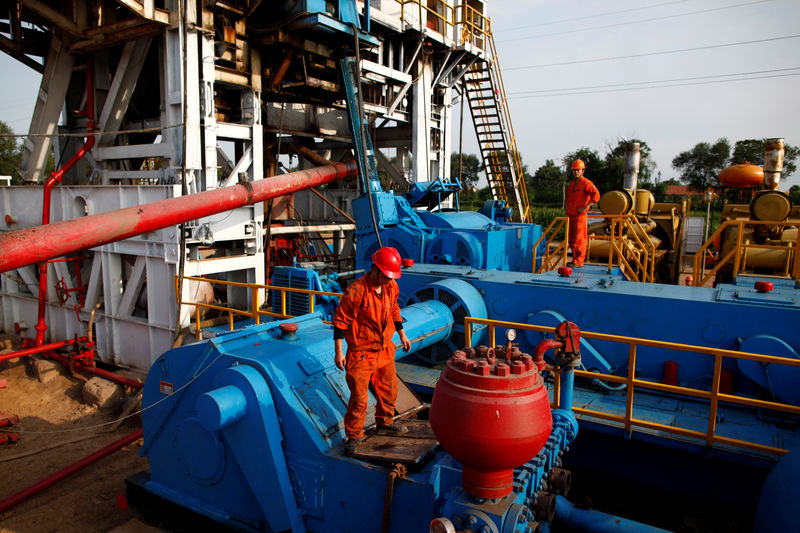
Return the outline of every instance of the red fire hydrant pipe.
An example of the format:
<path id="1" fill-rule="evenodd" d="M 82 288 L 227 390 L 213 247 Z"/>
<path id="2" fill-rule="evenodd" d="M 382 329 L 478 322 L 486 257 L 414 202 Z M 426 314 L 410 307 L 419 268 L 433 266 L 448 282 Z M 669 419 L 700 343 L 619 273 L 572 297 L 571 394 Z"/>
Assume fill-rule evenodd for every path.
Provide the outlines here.
<path id="1" fill-rule="evenodd" d="M 78 251 L 95 247 L 240 207 L 260 202 L 355 175 L 357 171 L 356 162 L 343 163 L 299 171 L 283 175 L 203 192 L 79 218 L 7 233 L 0 235 L 0 273 Z"/>
<path id="2" fill-rule="evenodd" d="M 50 475 L 4 500 L 0 501 L 0 513 L 4 512 L 32 496 L 75 473 L 105 457 L 142 437 L 143 433 L 142 429 L 138 429 L 124 437 L 85 457 L 65 468 Z"/>
<path id="3" fill-rule="evenodd" d="M 64 174 L 68 171 L 88 152 L 92 149 L 95 143 L 94 131 L 95 127 L 94 116 L 94 90 L 92 62 L 88 61 L 86 69 L 86 87 L 87 101 L 85 114 L 87 118 L 87 137 L 83 146 L 59 169 L 53 172 L 44 184 L 43 193 L 42 225 L 48 225 L 50 221 L 51 193 L 54 186 L 62 181 Z M 47 292 L 47 263 L 43 261 L 40 266 L 38 305 L 38 320 L 35 326 L 36 333 L 35 344 L 41 347 L 44 343 L 45 333 L 47 329 L 46 316 Z"/>
<path id="4" fill-rule="evenodd" d="M 562 343 L 553 339 L 545 339 L 540 342 L 536 347 L 534 351 L 533 359 L 540 371 L 542 371 L 546 365 L 544 359 L 544 353 L 551 349 L 556 349 L 562 346 Z"/>
<path id="5" fill-rule="evenodd" d="M 89 337 L 78 337 L 80 338 L 67 340 L 24 349 L 9 353 L 0 355 L 0 362 L 21 357 L 32 355 L 62 348 L 68 346 L 77 342 L 82 343 L 87 341 Z"/>

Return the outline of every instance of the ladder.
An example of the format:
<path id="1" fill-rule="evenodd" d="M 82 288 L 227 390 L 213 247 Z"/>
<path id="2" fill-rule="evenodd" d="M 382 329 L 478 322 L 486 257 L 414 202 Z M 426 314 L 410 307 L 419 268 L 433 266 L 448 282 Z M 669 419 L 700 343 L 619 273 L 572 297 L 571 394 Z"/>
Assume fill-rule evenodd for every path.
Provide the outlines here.
<path id="1" fill-rule="evenodd" d="M 519 152 L 517 147 L 495 45 L 492 34 L 486 32 L 490 55 L 488 59 L 479 59 L 472 65 L 464 76 L 464 93 L 468 102 L 488 182 L 494 199 L 505 201 L 507 206 L 514 209 L 514 217 L 521 222 L 531 222 L 530 209 Z"/>

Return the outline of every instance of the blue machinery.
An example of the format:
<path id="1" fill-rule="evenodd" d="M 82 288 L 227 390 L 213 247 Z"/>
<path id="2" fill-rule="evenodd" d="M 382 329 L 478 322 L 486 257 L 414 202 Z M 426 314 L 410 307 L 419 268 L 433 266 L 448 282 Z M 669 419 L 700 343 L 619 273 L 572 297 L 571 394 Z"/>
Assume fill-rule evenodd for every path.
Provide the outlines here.
<path id="1" fill-rule="evenodd" d="M 259 531 L 374 531 L 426 531 L 433 519 L 441 528 L 456 525 L 461 531 L 518 532 L 546 531 L 553 514 L 556 494 L 565 490 L 560 456 L 577 435 L 577 423 L 570 411 L 561 409 L 553 411 L 553 430 L 543 450 L 529 462 L 515 470 L 513 494 L 499 500 L 483 500 L 472 497 L 461 488 L 461 466 L 446 453 L 435 449 L 436 440 L 399 437 L 401 450 L 410 446 L 415 454 L 408 471 L 343 457 L 343 419 L 348 396 L 344 375 L 333 366 L 332 327 L 323 323 L 317 313 L 300 317 L 291 324 L 277 322 L 245 328 L 202 343 L 171 350 L 157 359 L 148 376 L 143 393 L 145 441 L 141 453 L 150 459 L 150 475 L 132 481 L 148 492 L 237 529 Z M 413 351 L 437 344 L 451 335 L 453 323 L 452 311 L 442 302 L 428 301 L 405 307 L 403 314 Z M 572 387 L 563 387 L 562 402 L 569 406 Z"/>

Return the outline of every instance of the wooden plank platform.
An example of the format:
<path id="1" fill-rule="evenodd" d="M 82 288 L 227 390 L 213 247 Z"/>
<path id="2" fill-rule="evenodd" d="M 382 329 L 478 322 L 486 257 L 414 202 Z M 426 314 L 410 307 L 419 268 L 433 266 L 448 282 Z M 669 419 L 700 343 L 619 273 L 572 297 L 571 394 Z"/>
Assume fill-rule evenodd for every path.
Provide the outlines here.
<path id="1" fill-rule="evenodd" d="M 412 464 L 418 463 L 436 447 L 438 443 L 427 420 L 406 419 L 394 421 L 399 426 L 405 429 L 404 433 L 376 434 L 374 429 L 370 431 L 355 453 L 354 457 L 366 460 Z"/>

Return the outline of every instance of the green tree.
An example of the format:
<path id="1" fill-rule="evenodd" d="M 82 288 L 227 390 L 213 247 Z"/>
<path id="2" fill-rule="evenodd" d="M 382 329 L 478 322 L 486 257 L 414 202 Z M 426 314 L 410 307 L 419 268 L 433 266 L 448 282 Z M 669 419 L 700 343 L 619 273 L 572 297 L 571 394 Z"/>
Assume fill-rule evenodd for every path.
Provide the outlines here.
<path id="1" fill-rule="evenodd" d="M 529 199 L 537 204 L 560 204 L 563 192 L 563 185 L 568 178 L 562 167 L 555 164 L 554 160 L 548 159 L 543 166 L 539 167 L 532 176 L 527 177 L 526 182 Z"/>
<path id="2" fill-rule="evenodd" d="M 706 142 L 697 143 L 691 150 L 680 153 L 672 161 L 673 167 L 680 172 L 680 180 L 688 184 L 696 191 L 703 191 L 710 186 L 718 185 L 717 177 L 720 170 L 724 169 L 730 156 L 731 149 L 729 141 L 725 138 L 720 138 L 713 145 Z"/>
<path id="3" fill-rule="evenodd" d="M 738 141 L 734 145 L 733 151 L 728 164 L 733 165 L 747 162 L 763 166 L 764 160 L 766 139 L 747 139 Z M 800 148 L 785 143 L 784 163 L 782 176 L 786 177 L 793 173 L 797 168 L 795 161 L 800 155 Z"/>
<path id="4" fill-rule="evenodd" d="M 21 156 L 20 146 L 10 127 L 4 122 L 0 121 L 0 175 L 12 176 L 12 183 L 18 183 L 20 179 L 18 172 Z"/>
<path id="5" fill-rule="evenodd" d="M 459 177 L 459 153 L 453 152 L 451 156 L 450 174 L 451 178 L 459 178 L 462 185 L 465 189 L 475 187 L 477 184 L 483 171 L 483 166 L 479 157 L 474 154 L 462 154 L 461 161 L 461 174 Z"/>
<path id="6" fill-rule="evenodd" d="M 789 190 L 789 195 L 791 200 L 794 205 L 800 205 L 800 186 L 796 185 L 792 185 Z"/>

